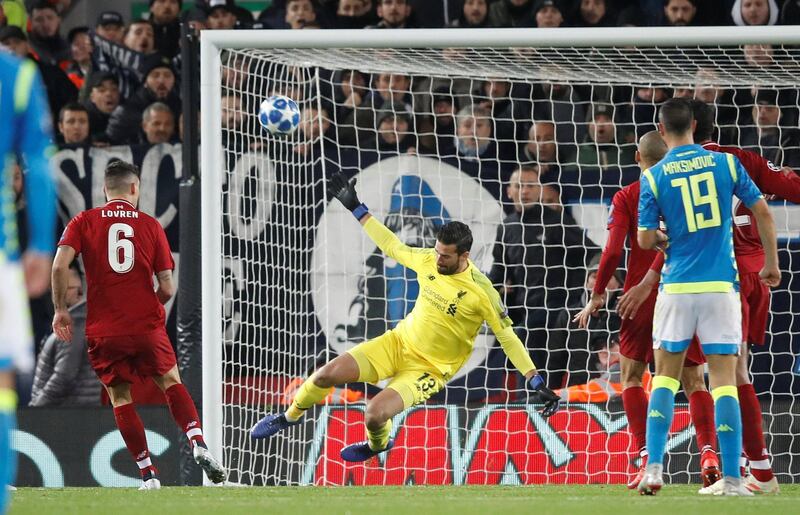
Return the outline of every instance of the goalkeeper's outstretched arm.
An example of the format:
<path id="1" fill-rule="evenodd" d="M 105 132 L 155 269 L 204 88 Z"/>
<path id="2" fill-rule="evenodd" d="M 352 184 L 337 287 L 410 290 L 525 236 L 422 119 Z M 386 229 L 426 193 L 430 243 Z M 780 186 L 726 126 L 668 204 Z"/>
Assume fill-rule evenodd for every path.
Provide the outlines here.
<path id="1" fill-rule="evenodd" d="M 406 245 L 388 228 L 370 214 L 366 205 L 359 201 L 355 188 L 355 181 L 351 182 L 341 173 L 337 173 L 330 180 L 330 189 L 332 193 L 359 221 L 372 241 L 379 247 L 384 254 L 394 259 L 404 266 L 415 270 L 421 258 L 429 253 L 422 249 L 413 248 Z"/>

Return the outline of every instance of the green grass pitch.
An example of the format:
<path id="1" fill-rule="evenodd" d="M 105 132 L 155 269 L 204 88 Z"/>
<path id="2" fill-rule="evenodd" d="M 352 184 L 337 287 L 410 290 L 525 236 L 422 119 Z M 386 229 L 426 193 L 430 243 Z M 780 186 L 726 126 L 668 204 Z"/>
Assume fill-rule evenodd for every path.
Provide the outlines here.
<path id="1" fill-rule="evenodd" d="M 367 514 L 372 515 L 395 514 L 430 515 L 449 514 L 466 515 L 549 514 L 634 515 L 747 514 L 778 514 L 799 513 L 800 485 L 782 485 L 781 495 L 749 498 L 704 497 L 696 494 L 697 486 L 667 485 L 657 497 L 642 497 L 620 485 L 570 486 L 464 486 L 428 487 L 418 486 L 396 487 L 267 487 L 233 488 L 166 487 L 159 491 L 140 492 L 134 489 L 114 488 L 72 488 L 60 489 L 22 488 L 14 493 L 10 515 L 80 514 L 139 515 L 146 513 L 161 515 L 189 514 L 193 515 L 232 514 Z"/>

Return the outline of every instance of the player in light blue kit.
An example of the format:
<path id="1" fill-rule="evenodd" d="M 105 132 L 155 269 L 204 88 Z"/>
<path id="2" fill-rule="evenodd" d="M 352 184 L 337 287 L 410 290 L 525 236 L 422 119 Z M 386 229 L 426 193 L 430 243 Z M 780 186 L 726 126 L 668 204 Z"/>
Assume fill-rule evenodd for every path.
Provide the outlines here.
<path id="1" fill-rule="evenodd" d="M 14 387 L 14 370 L 30 371 L 34 365 L 33 341 L 27 295 L 39 296 L 45 293 L 49 286 L 51 262 L 55 239 L 55 215 L 56 209 L 55 186 L 49 163 L 49 148 L 52 144 L 51 117 L 40 78 L 35 64 L 31 61 L 23 61 L 0 51 L 0 154 L 3 158 L 3 172 L 0 178 L 0 389 L 0 513 L 5 513 L 7 506 L 7 485 L 13 482 L 16 470 L 16 457 L 11 448 L 10 435 L 14 426 L 17 397 Z M 15 196 L 12 186 L 13 167 L 16 160 L 23 169 L 27 205 L 29 242 L 25 252 L 21 254 L 17 234 Z"/>
<path id="2" fill-rule="evenodd" d="M 767 258 L 759 276 L 766 285 L 775 286 L 780 282 L 774 221 L 765 200 L 740 163 L 733 155 L 708 151 L 693 142 L 694 120 L 691 105 L 683 99 L 670 99 L 662 105 L 659 115 L 659 130 L 670 150 L 660 162 L 643 172 L 640 190 L 638 243 L 644 249 L 661 248 L 666 255 L 654 316 L 653 339 L 656 368 L 648 409 L 646 441 L 649 459 L 646 475 L 638 486 L 640 493 L 652 495 L 663 486 L 663 459 L 684 357 L 692 337 L 696 334 L 708 359 L 711 386 L 725 485 L 721 495 L 753 495 L 741 482 L 739 459 L 741 452 L 741 419 L 735 376 L 737 357 L 742 339 L 738 274 L 733 250 L 732 203 L 734 194 L 753 211 Z M 666 225 L 666 233 L 659 230 L 661 218 Z"/>

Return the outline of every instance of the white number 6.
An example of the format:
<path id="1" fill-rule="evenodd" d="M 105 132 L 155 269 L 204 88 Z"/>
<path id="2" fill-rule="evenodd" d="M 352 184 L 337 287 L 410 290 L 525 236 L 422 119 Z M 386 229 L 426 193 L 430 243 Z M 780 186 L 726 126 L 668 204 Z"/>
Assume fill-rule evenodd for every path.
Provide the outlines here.
<path id="1" fill-rule="evenodd" d="M 109 264 L 114 272 L 122 274 L 129 272 L 133 268 L 134 262 L 134 247 L 132 242 L 125 238 L 133 237 L 134 233 L 133 229 L 130 225 L 123 223 L 115 223 L 110 226 L 108 234 L 108 258 Z"/>

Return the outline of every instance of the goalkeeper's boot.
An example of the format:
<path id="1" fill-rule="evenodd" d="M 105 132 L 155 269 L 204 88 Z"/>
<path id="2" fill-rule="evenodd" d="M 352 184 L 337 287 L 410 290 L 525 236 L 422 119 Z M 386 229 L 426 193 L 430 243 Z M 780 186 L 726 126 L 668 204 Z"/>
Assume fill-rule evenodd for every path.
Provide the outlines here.
<path id="1" fill-rule="evenodd" d="M 365 441 L 350 445 L 342 449 L 340 454 L 343 460 L 351 462 L 361 462 L 366 461 L 375 456 L 381 453 L 392 449 L 395 443 L 395 439 L 389 439 L 386 447 L 380 450 L 372 450 L 369 445 L 369 441 Z"/>
<path id="2" fill-rule="evenodd" d="M 224 483 L 226 476 L 226 471 L 222 466 L 211 454 L 207 448 L 198 444 L 193 447 L 193 456 L 194 460 L 204 471 L 209 480 L 216 484 Z"/>
<path id="3" fill-rule="evenodd" d="M 649 464 L 645 475 L 642 479 L 638 486 L 638 490 L 641 495 L 655 495 L 663 486 L 663 464 Z"/>
<path id="4" fill-rule="evenodd" d="M 715 495 L 732 496 L 755 496 L 745 485 L 741 477 L 738 478 L 726 477 L 721 480 L 723 484 L 723 490 L 719 493 L 715 493 Z"/>
<path id="5" fill-rule="evenodd" d="M 750 491 L 756 494 L 777 494 L 781 491 L 776 477 L 774 476 L 768 481 L 764 482 L 757 480 L 752 474 L 743 478 L 744 486 Z"/>
<path id="6" fill-rule="evenodd" d="M 298 423 L 298 421 L 290 422 L 286 419 L 285 413 L 281 413 L 277 414 L 269 414 L 257 422 L 250 430 L 250 436 L 254 439 L 261 439 L 273 436 L 280 431 Z"/>
<path id="7" fill-rule="evenodd" d="M 639 484 L 640 484 L 646 473 L 647 465 L 647 461 L 648 455 L 644 452 L 639 455 L 641 455 L 642 463 L 640 468 L 638 471 L 627 484 L 627 488 L 632 490 L 637 489 Z"/>
<path id="8" fill-rule="evenodd" d="M 717 454 L 710 446 L 706 446 L 701 453 L 701 475 L 704 487 L 709 487 L 721 479 L 720 464 Z"/>

